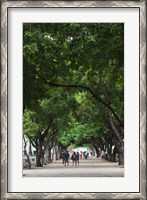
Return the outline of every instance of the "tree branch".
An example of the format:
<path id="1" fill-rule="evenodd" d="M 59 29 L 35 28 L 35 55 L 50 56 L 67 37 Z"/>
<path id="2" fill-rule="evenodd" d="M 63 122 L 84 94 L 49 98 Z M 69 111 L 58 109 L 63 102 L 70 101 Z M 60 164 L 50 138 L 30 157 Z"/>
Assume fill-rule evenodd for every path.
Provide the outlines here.
<path id="1" fill-rule="evenodd" d="M 41 137 L 42 139 L 43 141 L 44 139 L 47 135 L 50 128 L 51 128 L 52 122 L 54 120 L 50 119 L 48 123 L 48 125 L 46 129 L 43 133 Z"/>
<path id="2" fill-rule="evenodd" d="M 48 81 L 43 77 L 39 74 L 38 75 L 41 79 L 43 81 L 48 85 L 53 87 L 57 87 L 70 88 L 80 88 L 89 92 L 95 99 L 101 103 L 107 108 L 109 109 L 114 116 L 121 126 L 121 127 L 125 127 L 124 126 L 122 122 L 117 115 L 110 105 L 102 100 L 90 87 L 86 86 L 71 84 L 66 85 L 62 84 L 54 83 Z"/>

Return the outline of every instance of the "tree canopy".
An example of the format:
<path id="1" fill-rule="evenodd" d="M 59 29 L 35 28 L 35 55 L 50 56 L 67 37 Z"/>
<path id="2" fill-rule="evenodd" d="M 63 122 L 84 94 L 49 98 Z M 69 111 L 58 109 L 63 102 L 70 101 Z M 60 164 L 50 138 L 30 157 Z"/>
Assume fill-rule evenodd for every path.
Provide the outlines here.
<path id="1" fill-rule="evenodd" d="M 77 145 L 87 144 L 96 146 L 96 141 L 99 146 L 112 143 L 116 145 L 119 152 L 123 152 L 123 141 L 124 133 L 123 129 L 124 123 L 124 24 L 120 23 L 61 23 L 29 24 L 25 23 L 23 27 L 23 77 L 24 103 L 23 107 L 24 111 L 24 133 L 28 137 L 33 136 L 33 140 L 38 137 L 38 131 L 44 140 L 48 135 L 52 136 L 51 132 L 58 131 L 54 138 L 60 142 L 63 146 L 67 146 L 74 142 Z"/>

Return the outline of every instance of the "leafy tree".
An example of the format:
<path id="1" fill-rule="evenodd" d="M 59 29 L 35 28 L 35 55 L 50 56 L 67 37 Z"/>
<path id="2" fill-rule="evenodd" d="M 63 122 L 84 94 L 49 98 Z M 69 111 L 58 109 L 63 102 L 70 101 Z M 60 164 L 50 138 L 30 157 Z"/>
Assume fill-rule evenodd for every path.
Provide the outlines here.
<path id="1" fill-rule="evenodd" d="M 51 88 L 58 92 L 60 90 L 66 93 L 68 92 L 71 97 L 70 104 L 75 107 L 75 111 L 72 114 L 79 116 L 80 122 L 84 120 L 78 111 L 78 104 L 74 99 L 74 95 L 78 93 L 85 96 L 85 97 L 91 106 L 87 106 L 81 103 L 84 109 L 90 109 L 86 111 L 89 113 L 97 112 L 95 115 L 100 122 L 97 124 L 91 113 L 89 116 L 98 130 L 98 124 L 101 124 L 102 130 L 108 129 L 112 134 L 115 143 L 120 157 L 119 162 L 122 165 L 124 161 L 123 154 L 123 143 L 124 105 L 124 25 L 120 23 L 107 24 L 91 23 L 87 24 L 83 23 L 65 23 L 55 24 L 25 24 L 24 27 L 24 102 L 24 108 L 29 107 L 34 109 L 34 105 L 38 105 L 39 100 L 45 99 L 47 93 Z M 90 120 L 84 116 L 83 118 L 88 121 L 88 124 L 91 130 L 92 126 Z M 55 120 L 61 120 L 60 115 L 55 117 Z M 29 94 L 31 90 L 31 96 Z"/>

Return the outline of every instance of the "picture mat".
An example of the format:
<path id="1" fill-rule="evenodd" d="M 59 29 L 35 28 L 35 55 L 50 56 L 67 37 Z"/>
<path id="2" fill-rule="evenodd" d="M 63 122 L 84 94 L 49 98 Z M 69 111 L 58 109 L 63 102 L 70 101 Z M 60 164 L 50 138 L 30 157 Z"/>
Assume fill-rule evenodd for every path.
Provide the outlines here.
<path id="1" fill-rule="evenodd" d="M 8 179 L 8 191 L 11 192 L 139 192 L 139 9 L 137 8 L 76 8 L 27 8 L 12 8 L 8 10 L 8 59 L 8 131 L 8 170 L 9 174 Z M 22 110 L 23 100 L 23 54 L 23 23 L 32 23 L 37 23 L 116 23 L 124 23 L 125 31 L 124 37 L 125 41 L 125 74 L 125 84 L 124 82 L 125 90 L 124 92 L 125 96 L 125 106 L 124 121 L 125 127 L 124 132 L 125 138 L 124 142 L 125 156 L 125 177 L 92 177 L 69 178 L 71 177 L 63 178 L 53 178 L 49 177 L 39 178 L 38 177 L 32 178 L 26 178 L 22 177 L 22 171 L 23 167 L 22 158 L 22 151 L 23 147 L 22 143 L 23 125 L 23 114 Z"/>

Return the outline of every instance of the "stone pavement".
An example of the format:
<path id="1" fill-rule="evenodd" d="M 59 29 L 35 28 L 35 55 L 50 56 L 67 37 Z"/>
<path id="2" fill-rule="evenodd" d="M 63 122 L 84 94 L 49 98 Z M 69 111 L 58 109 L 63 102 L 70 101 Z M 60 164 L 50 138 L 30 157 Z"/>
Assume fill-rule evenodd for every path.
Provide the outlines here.
<path id="1" fill-rule="evenodd" d="M 72 161 L 70 159 L 70 162 L 68 166 L 66 166 L 62 165 L 62 160 L 54 161 L 53 163 L 46 165 L 45 165 L 42 167 L 32 167 L 32 169 L 23 169 L 23 176 L 26 177 L 123 177 L 124 175 L 124 169 L 115 162 L 109 162 L 105 160 L 101 160 L 100 158 L 88 158 L 87 160 L 85 159 L 80 159 L 80 164 L 75 166 L 72 165 Z"/>

